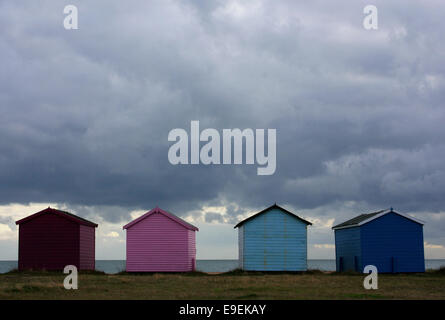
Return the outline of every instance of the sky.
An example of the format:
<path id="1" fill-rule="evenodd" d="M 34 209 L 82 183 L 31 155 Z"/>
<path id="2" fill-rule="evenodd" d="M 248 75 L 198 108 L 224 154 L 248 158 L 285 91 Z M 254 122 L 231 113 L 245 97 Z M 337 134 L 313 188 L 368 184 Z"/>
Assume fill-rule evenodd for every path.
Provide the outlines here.
<path id="1" fill-rule="evenodd" d="M 359 214 L 391 207 L 424 221 L 425 258 L 445 258 L 445 44 L 443 40 L 445 3 L 441 1 L 372 1 L 378 9 L 378 30 L 365 30 L 363 25 L 365 1 L 296 1 L 292 0 L 160 1 L 132 0 L 131 4 L 116 0 L 70 1 L 0 1 L 0 260 L 17 260 L 17 229 L 15 221 L 50 206 L 68 211 L 98 223 L 96 246 L 96 259 L 125 259 L 125 224 L 156 206 L 166 209 L 200 228 L 197 234 L 197 259 L 237 259 L 237 233 L 233 226 L 241 220 L 275 203 L 312 222 L 308 234 L 308 259 L 334 258 L 334 236 L 331 227 Z M 181 127 L 189 132 L 192 120 L 199 120 L 201 129 L 276 129 L 276 170 L 273 175 L 259 176 L 256 165 L 173 165 L 168 161 L 169 131 Z M 78 7 L 78 30 L 65 30 L 63 7 L 69 4 Z"/>

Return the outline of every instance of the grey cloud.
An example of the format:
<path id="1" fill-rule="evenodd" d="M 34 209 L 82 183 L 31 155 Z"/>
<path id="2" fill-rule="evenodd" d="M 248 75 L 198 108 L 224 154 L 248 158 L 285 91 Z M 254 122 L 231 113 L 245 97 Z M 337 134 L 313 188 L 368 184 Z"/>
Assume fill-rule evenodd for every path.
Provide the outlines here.
<path id="1" fill-rule="evenodd" d="M 205 221 L 210 223 L 213 222 L 224 222 L 223 216 L 219 213 L 211 212 L 207 212 L 205 215 Z"/>
<path id="2" fill-rule="evenodd" d="M 117 1 L 79 2 L 80 29 L 72 32 L 62 29 L 62 4 L 50 0 L 37 3 L 26 1 L 22 3 L 0 2 L 0 65 L 2 72 L 0 80 L 0 203 L 60 202 L 87 216 L 96 211 L 112 223 L 127 219 L 132 209 L 149 209 L 158 205 L 180 215 L 192 214 L 198 217 L 203 205 L 227 205 L 230 222 L 247 210 L 260 209 L 275 202 L 288 204 L 298 210 L 312 210 L 321 216 L 333 215 L 338 219 L 346 215 L 344 203 L 360 203 L 364 211 L 390 206 L 413 213 L 444 211 L 444 112 L 445 74 L 442 33 L 444 23 L 438 13 L 444 9 L 441 3 L 376 2 L 381 15 L 379 32 L 369 33 L 361 27 L 363 3 L 317 1 L 304 5 L 291 1 L 251 1 L 245 10 L 229 7 L 231 2 L 134 1 L 130 7 Z M 188 129 L 191 120 L 200 120 L 202 128 L 277 128 L 277 170 L 274 176 L 258 177 L 254 166 L 171 166 L 167 159 L 168 131 L 178 127 Z M 216 215 L 206 214 L 206 221 L 222 219 Z M 316 210 L 327 206 L 338 208 L 329 212 Z"/>

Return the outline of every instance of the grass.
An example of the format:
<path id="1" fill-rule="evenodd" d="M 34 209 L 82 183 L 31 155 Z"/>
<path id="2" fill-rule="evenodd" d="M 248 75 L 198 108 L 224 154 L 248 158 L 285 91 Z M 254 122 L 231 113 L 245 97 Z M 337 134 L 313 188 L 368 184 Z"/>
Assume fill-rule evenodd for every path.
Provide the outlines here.
<path id="1" fill-rule="evenodd" d="M 88 300 L 97 299 L 445 299 L 445 268 L 435 271 L 429 271 L 423 274 L 415 274 L 379 275 L 379 290 L 364 290 L 363 285 L 364 274 L 350 274 L 326 273 L 316 270 L 300 273 L 281 273 L 247 272 L 236 270 L 227 273 L 211 275 L 199 272 L 163 274 L 159 273 L 141 274 L 131 274 L 123 272 L 113 275 L 105 274 L 101 272 L 80 272 L 79 277 L 79 290 L 67 290 L 63 288 L 64 273 L 38 271 L 32 272 L 21 272 L 15 271 L 0 275 L 0 299 L 84 299 Z"/>

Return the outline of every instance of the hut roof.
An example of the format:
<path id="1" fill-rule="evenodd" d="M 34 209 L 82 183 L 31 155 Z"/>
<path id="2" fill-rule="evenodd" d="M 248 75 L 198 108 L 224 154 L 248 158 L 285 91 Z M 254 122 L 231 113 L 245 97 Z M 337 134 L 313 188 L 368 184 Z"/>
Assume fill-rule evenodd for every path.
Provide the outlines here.
<path id="1" fill-rule="evenodd" d="M 190 230 L 194 231 L 198 231 L 200 230 L 196 227 L 177 216 L 167 211 L 163 210 L 158 207 L 156 207 L 138 218 L 132 221 L 123 227 L 123 229 L 127 229 L 138 223 L 143 220 L 155 213 L 160 213 L 183 226 L 184 227 Z"/>
<path id="2" fill-rule="evenodd" d="M 92 227 L 97 227 L 98 225 L 97 224 L 85 219 L 68 212 L 48 207 L 48 208 L 31 215 L 15 222 L 18 225 L 27 222 L 44 214 L 55 214 L 63 218 L 76 222 L 76 223 Z"/>
<path id="3" fill-rule="evenodd" d="M 342 223 L 332 227 L 333 230 L 340 229 L 360 226 L 389 213 L 395 213 L 406 218 L 415 222 L 423 225 L 425 223 L 424 222 L 409 215 L 405 214 L 403 214 L 393 211 L 393 208 L 389 208 L 391 209 L 387 209 L 374 212 L 365 214 L 361 214 L 353 218 Z"/>
<path id="4" fill-rule="evenodd" d="M 304 223 L 308 225 L 312 225 L 312 223 L 308 221 L 303 219 L 291 212 L 279 206 L 275 203 L 275 204 L 255 214 L 244 220 L 243 220 L 233 227 L 235 228 L 239 227 L 248 221 L 257 217 L 273 209 L 278 209 L 295 218 L 296 218 Z"/>

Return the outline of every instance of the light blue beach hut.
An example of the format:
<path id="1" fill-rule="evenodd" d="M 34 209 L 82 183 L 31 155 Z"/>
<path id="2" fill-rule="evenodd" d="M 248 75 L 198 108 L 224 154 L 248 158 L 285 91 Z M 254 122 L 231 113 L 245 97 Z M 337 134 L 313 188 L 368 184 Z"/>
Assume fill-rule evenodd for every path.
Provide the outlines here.
<path id="1" fill-rule="evenodd" d="M 239 256 L 240 269 L 254 271 L 303 271 L 307 270 L 307 226 L 313 224 L 275 204 L 238 223 L 234 228 L 238 228 Z"/>

